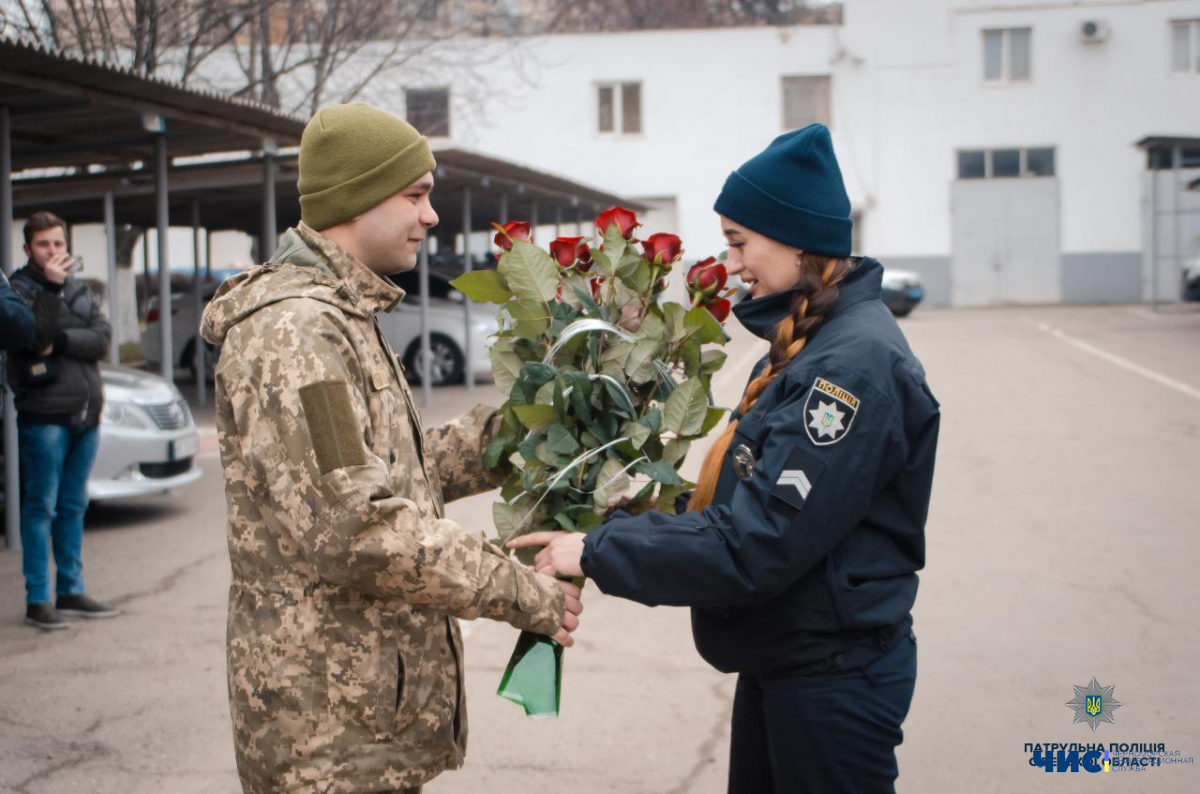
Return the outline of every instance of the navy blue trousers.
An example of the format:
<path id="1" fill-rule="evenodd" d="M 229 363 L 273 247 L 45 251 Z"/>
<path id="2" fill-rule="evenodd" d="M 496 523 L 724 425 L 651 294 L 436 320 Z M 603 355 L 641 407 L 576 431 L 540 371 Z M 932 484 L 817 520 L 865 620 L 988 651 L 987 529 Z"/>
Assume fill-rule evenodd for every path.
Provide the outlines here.
<path id="1" fill-rule="evenodd" d="M 917 666 L 916 641 L 906 634 L 868 667 L 843 673 L 801 675 L 785 671 L 763 675 L 739 674 L 733 712 L 728 794 L 880 794 L 893 792 L 898 772 L 895 749 L 903 740 L 902 726 L 913 697 Z"/>

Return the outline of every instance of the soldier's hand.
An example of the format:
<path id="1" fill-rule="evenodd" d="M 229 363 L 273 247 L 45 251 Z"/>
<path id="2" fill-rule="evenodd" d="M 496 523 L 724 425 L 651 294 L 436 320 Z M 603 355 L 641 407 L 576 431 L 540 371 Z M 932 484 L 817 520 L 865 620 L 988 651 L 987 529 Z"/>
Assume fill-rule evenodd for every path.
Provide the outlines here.
<path id="1" fill-rule="evenodd" d="M 565 605 L 563 625 L 552 638 L 557 642 L 565 647 L 570 647 L 575 643 L 571 635 L 579 626 L 579 616 L 583 610 L 580 588 L 568 581 L 558 580 L 557 583 L 564 593 L 565 599 Z"/>

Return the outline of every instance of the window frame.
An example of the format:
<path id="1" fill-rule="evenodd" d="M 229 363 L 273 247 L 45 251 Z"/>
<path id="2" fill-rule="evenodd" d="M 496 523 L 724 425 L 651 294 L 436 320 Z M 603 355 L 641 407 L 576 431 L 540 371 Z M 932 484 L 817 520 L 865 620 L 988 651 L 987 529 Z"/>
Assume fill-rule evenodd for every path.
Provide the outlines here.
<path id="1" fill-rule="evenodd" d="M 1200 17 L 1169 18 L 1167 28 L 1167 45 L 1165 49 L 1167 60 L 1167 70 L 1170 75 L 1200 75 Z M 1174 68 L 1175 56 L 1174 47 L 1175 43 L 1174 32 L 1175 27 L 1181 25 L 1187 25 L 1188 65 L 1182 70 Z"/>
<path id="2" fill-rule="evenodd" d="M 633 138 L 643 137 L 645 133 L 645 82 L 641 80 L 611 80 L 594 82 L 593 107 L 595 115 L 593 129 L 595 134 L 602 137 Z M 634 131 L 626 130 L 626 89 L 634 86 L 637 91 L 638 129 Z M 601 92 L 607 89 L 611 92 L 611 112 L 612 130 L 601 130 Z"/>
<path id="3" fill-rule="evenodd" d="M 1008 145 L 985 148 L 962 148 L 954 150 L 955 181 L 982 181 L 1003 180 L 1048 179 L 1058 178 L 1058 169 L 1057 146 L 1041 145 L 1017 146 Z M 1019 153 L 1018 175 L 1012 176 L 995 176 L 994 155 L 997 152 L 1008 152 L 1015 150 Z M 1029 166 L 1029 153 L 1035 150 L 1049 150 L 1052 169 L 1050 174 L 1031 173 Z M 984 172 L 982 176 L 962 177 L 962 155 L 982 153 L 984 157 Z"/>
<path id="4" fill-rule="evenodd" d="M 450 137 L 452 129 L 452 112 L 451 91 L 450 87 L 425 87 L 421 88 L 405 88 L 405 119 L 427 137 Z M 428 129 L 434 125 L 425 125 L 425 128 L 413 121 L 410 104 L 410 94 L 425 94 L 430 95 L 439 93 L 445 95 L 445 132 L 434 132 Z"/>
<path id="5" fill-rule="evenodd" d="M 833 106 L 833 74 L 782 74 L 780 78 L 780 129 L 785 132 L 801 129 L 809 124 L 820 123 L 832 130 Z M 823 109 L 825 118 L 815 118 L 800 125 L 793 125 L 789 124 L 787 101 L 788 97 L 787 81 L 796 79 L 807 80 L 823 80 L 825 104 Z"/>
<path id="6" fill-rule="evenodd" d="M 1034 31 L 1032 25 L 1000 28 L 981 28 L 979 40 L 980 44 L 981 68 L 980 79 L 983 85 L 990 87 L 1005 87 L 1031 85 L 1033 81 Z M 1025 75 L 1020 77 L 1013 77 L 1014 52 L 1013 33 L 1022 32 L 1027 34 L 1028 41 L 1026 52 Z M 994 78 L 988 77 L 987 65 L 987 40 L 989 34 L 1000 34 L 1000 53 L 999 76 Z"/>

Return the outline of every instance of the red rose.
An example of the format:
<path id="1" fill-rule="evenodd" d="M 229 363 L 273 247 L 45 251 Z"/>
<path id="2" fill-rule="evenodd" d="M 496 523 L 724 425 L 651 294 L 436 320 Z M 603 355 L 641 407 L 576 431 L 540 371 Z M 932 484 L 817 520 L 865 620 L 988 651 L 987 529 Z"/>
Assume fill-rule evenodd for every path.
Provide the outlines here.
<path id="1" fill-rule="evenodd" d="M 613 224 L 617 225 L 622 236 L 626 239 L 632 239 L 634 228 L 641 225 L 638 221 L 634 212 L 625 208 L 614 206 L 602 212 L 596 219 L 596 224 L 602 234 L 606 233 Z"/>
<path id="2" fill-rule="evenodd" d="M 506 251 L 511 251 L 513 240 L 519 240 L 527 242 L 531 242 L 531 228 L 528 222 L 509 221 L 502 226 L 504 232 L 499 232 L 495 235 L 494 240 L 495 244 Z"/>
<path id="3" fill-rule="evenodd" d="M 586 243 L 580 243 L 578 251 L 578 261 L 577 270 L 581 273 L 586 273 L 590 271 L 594 263 L 594 261 L 591 250 Z"/>
<path id="4" fill-rule="evenodd" d="M 563 300 L 563 286 L 560 282 L 556 289 L 556 300 L 561 301 Z"/>
<path id="5" fill-rule="evenodd" d="M 653 234 L 643 242 L 644 254 L 646 259 L 653 263 L 668 266 L 678 258 L 682 251 L 680 238 L 674 234 L 664 233 Z"/>
<path id="6" fill-rule="evenodd" d="M 716 264 L 714 257 L 710 257 L 693 266 L 688 270 L 686 281 L 689 291 L 703 291 L 707 294 L 714 294 L 724 288 L 727 280 L 727 272 L 724 265 Z"/>
<path id="7" fill-rule="evenodd" d="M 597 277 L 590 280 L 591 293 L 594 300 L 599 301 L 601 288 L 605 280 L 603 277 Z"/>
<path id="8" fill-rule="evenodd" d="M 576 237 L 559 237 L 550 243 L 550 252 L 552 256 L 558 263 L 561 268 L 569 268 L 575 263 L 578 255 L 578 250 L 582 236 Z"/>
<path id="9" fill-rule="evenodd" d="M 719 299 L 711 303 L 703 304 L 717 321 L 723 323 L 727 318 L 730 312 L 731 306 L 729 299 Z"/>

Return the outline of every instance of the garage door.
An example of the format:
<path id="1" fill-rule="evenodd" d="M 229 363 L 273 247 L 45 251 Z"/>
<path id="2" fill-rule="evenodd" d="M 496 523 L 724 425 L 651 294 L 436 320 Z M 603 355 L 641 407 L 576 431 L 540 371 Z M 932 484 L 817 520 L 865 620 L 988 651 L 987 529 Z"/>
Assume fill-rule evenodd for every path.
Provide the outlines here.
<path id="1" fill-rule="evenodd" d="M 952 186 L 952 296 L 955 305 L 994 305 L 1060 302 L 1062 295 L 1058 180 L 1053 178 L 959 179 Z"/>

